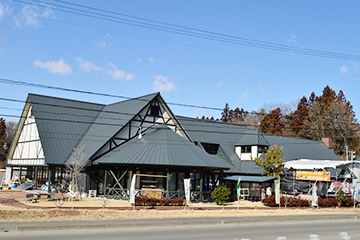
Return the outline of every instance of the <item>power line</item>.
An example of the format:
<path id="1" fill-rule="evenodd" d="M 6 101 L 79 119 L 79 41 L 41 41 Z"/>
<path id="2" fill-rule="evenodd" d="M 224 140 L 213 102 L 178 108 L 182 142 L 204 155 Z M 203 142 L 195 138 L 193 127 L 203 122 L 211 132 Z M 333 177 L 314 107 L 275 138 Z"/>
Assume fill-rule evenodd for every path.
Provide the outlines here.
<path id="1" fill-rule="evenodd" d="M 330 70 L 312 66 L 309 66 L 287 62 L 259 57 L 232 52 L 216 49 L 200 46 L 172 41 L 157 38 L 127 33 L 110 29 L 107 29 L 88 25 L 80 24 L 72 22 L 63 21 L 56 19 L 49 19 L 44 17 L 38 16 L 32 16 L 35 17 L 40 18 L 48 21 L 52 21 L 66 24 L 81 27 L 110 32 L 126 35 L 141 38 L 173 44 L 189 47 L 215 52 L 233 55 L 248 58 L 280 64 L 292 66 L 309 69 L 320 71 L 329 72 L 329 73 L 338 74 L 338 71 Z M 360 75 L 358 75 L 352 74 L 353 77 L 360 77 Z M 45 7 L 41 5 L 40 7 Z M 20 14 L 24 14 L 22 13 L 17 13 Z M 3 11 L 7 11 L 9 10 L 5 10 Z"/>
<path id="2" fill-rule="evenodd" d="M 132 113 L 115 111 L 110 111 L 103 109 L 106 105 L 102 105 L 101 109 L 95 109 L 87 107 L 68 106 L 60 105 L 45 103 L 41 102 L 31 101 L 31 104 L 45 106 L 53 108 L 73 109 L 76 113 L 59 113 L 60 109 L 58 112 L 52 112 L 48 110 L 44 111 L 38 110 L 35 112 L 40 113 L 44 113 L 55 116 L 55 118 L 48 118 L 50 117 L 42 118 L 36 118 L 40 120 L 62 121 L 62 122 L 66 121 L 76 123 L 80 123 L 95 124 L 113 126 L 121 127 L 125 125 L 100 122 L 95 122 L 94 123 L 95 119 L 113 120 L 117 121 L 122 120 L 129 121 L 129 118 L 121 118 L 121 116 L 115 118 L 116 115 L 127 115 L 132 117 L 136 114 Z M 230 127 L 240 126 L 245 127 L 260 127 L 257 125 L 238 125 L 229 123 L 217 122 L 210 121 L 204 120 L 203 123 L 219 123 L 222 124 L 221 128 L 223 127 L 227 129 Z M 85 118 L 90 118 L 88 122 L 84 121 L 60 119 L 59 116 L 69 116 Z M 17 102 L 26 103 L 26 101 L 4 98 L 0 98 L 0 100 L 5 101 Z M 115 117 L 102 117 L 97 114 L 104 113 L 113 114 Z M 186 122 L 203 121 L 201 120 L 192 118 L 188 118 L 183 122 L 188 121 Z M 356 126 L 358 123 L 341 121 L 336 124 L 341 123 L 348 124 Z M 94 112 L 94 115 L 88 115 L 79 112 L 79 110 L 84 111 L 90 112 Z M 14 117 L 27 118 L 23 116 L 11 115 L 3 114 L 3 116 Z M 323 131 L 336 131 L 336 129 L 330 128 L 324 128 Z M 319 122 L 328 123 L 334 123 L 330 121 L 325 121 L 323 120 Z M 223 133 L 227 134 L 230 132 L 225 132 L 215 131 L 215 133 Z M 311 129 L 311 127 L 307 128 L 303 126 L 299 129 Z M 287 127 L 283 129 L 285 130 L 295 129 L 293 128 Z M 345 131 L 352 132 L 356 132 L 356 130 L 342 130 Z M 199 126 L 195 124 L 186 124 L 189 126 Z M 219 129 L 220 124 L 218 124 L 216 129 Z M 187 129 L 187 131 L 198 131 L 196 130 L 191 130 Z M 69 100 L 67 99 L 58 99 L 61 100 Z M 234 134 L 242 134 L 238 132 Z M 84 101 L 80 103 L 85 103 Z"/>
<path id="3" fill-rule="evenodd" d="M 131 100 L 136 99 L 142 101 L 147 101 L 140 99 L 134 98 L 118 95 L 109 94 L 90 91 L 81 90 L 68 88 L 58 87 L 41 84 L 32 83 L 23 81 L 13 80 L 4 78 L 0 78 L 0 83 L 11 84 L 15 85 L 28 86 L 32 87 L 41 88 L 71 92 L 94 95 L 103 96 L 122 99 Z M 203 106 L 198 106 L 189 104 L 185 104 L 169 102 L 166 104 L 171 105 L 180 106 L 184 107 L 199 108 L 211 110 L 218 110 L 222 111 L 224 109 L 211 107 Z"/>
<path id="4" fill-rule="evenodd" d="M 55 11 L 60 11 L 68 13 L 102 20 L 145 28 L 172 33 L 188 36 L 210 40 L 241 45 L 270 50 L 306 55 L 311 56 L 347 60 L 360 61 L 360 56 L 356 55 L 305 48 L 294 47 L 246 38 L 210 31 L 162 22 L 119 13 L 115 12 L 73 3 L 65 1 L 56 1 L 65 4 L 68 6 L 50 3 L 49 2 L 33 0 L 33 2 L 38 2 L 43 4 L 37 4 L 19 0 L 13 0 L 17 2 L 28 4 L 44 8 L 45 7 L 49 8 Z M 77 8 L 69 7 L 68 5 L 74 6 Z"/>

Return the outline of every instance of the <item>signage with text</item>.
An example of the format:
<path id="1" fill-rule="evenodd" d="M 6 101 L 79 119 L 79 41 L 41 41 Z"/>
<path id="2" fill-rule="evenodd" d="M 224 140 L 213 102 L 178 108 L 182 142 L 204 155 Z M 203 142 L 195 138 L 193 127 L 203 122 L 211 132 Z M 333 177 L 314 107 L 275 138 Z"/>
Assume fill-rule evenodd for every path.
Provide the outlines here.
<path id="1" fill-rule="evenodd" d="M 317 181 L 321 181 L 330 182 L 331 177 L 331 173 L 328 171 L 304 171 L 300 170 L 302 171 L 296 171 L 296 180 L 300 180 Z"/>

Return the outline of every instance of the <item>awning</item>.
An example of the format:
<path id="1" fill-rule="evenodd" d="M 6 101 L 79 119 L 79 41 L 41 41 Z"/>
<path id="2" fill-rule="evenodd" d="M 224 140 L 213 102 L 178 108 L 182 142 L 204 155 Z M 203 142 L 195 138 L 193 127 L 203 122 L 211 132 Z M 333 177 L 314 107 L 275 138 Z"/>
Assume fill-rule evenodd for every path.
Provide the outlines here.
<path id="1" fill-rule="evenodd" d="M 329 168 L 334 168 L 347 166 L 354 162 L 348 161 L 342 161 L 322 160 L 315 160 L 305 159 L 301 159 L 299 160 L 289 161 L 284 163 L 284 167 L 287 168 L 292 168 L 298 170 L 322 169 Z"/>
<path id="2" fill-rule="evenodd" d="M 253 182 L 260 183 L 275 180 L 276 178 L 276 177 L 258 176 L 249 176 L 243 175 L 245 176 L 239 175 L 232 175 L 234 176 L 230 176 L 223 179 L 226 181 L 238 181 L 238 180 L 241 176 L 241 182 Z"/>

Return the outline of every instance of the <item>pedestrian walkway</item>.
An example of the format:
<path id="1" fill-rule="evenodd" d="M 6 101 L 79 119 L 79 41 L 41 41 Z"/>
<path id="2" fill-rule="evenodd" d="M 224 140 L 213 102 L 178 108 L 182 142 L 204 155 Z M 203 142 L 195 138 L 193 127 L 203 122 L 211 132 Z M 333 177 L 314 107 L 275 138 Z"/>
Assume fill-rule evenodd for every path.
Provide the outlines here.
<path id="1" fill-rule="evenodd" d="M 16 199 L 22 199 L 26 198 L 26 192 L 25 192 L 18 190 L 0 190 L 0 204 L 2 204 L 6 206 L 21 208 L 26 208 L 28 209 L 33 207 L 29 206 L 28 206 L 17 201 Z"/>

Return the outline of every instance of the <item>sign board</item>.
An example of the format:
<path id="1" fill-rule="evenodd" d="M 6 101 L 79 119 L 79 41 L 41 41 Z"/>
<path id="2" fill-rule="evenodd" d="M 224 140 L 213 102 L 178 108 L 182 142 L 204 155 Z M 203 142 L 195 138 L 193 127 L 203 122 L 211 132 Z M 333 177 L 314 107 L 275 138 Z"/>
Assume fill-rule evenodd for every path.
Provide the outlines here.
<path id="1" fill-rule="evenodd" d="M 299 170 L 301 171 L 296 171 L 296 180 L 300 180 L 317 181 L 321 181 L 330 182 L 331 178 L 331 174 L 330 171 L 305 171 Z"/>
<path id="2" fill-rule="evenodd" d="M 275 202 L 276 204 L 280 204 L 280 180 L 276 180 L 274 181 L 275 183 Z"/>

